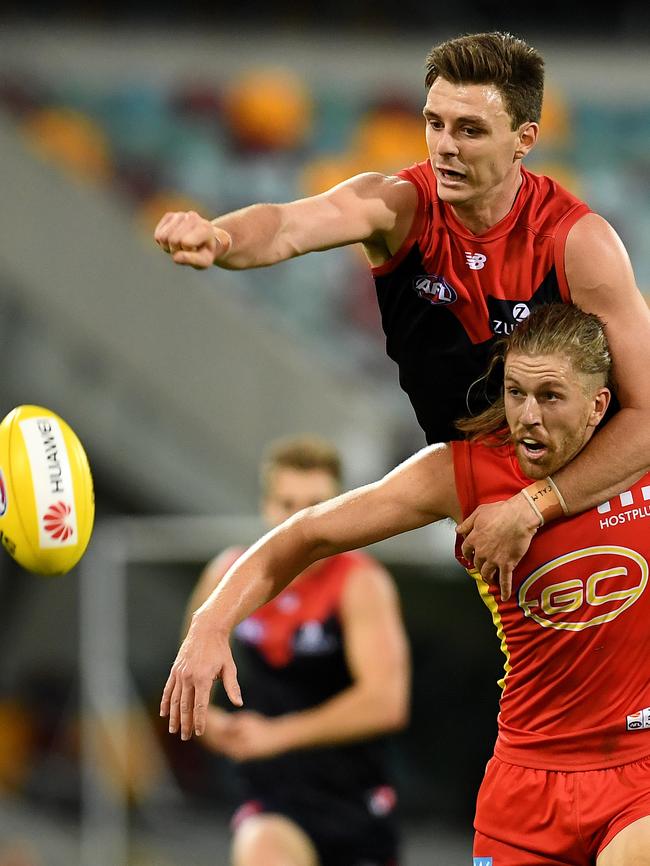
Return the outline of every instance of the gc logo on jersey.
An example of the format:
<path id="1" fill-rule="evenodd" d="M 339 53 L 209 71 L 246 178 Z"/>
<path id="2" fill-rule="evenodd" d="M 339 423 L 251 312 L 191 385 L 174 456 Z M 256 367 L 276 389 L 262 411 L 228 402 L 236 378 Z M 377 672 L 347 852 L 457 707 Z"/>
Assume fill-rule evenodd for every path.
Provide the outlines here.
<path id="1" fill-rule="evenodd" d="M 611 621 L 619 616 L 640 598 L 648 582 L 649 569 L 647 561 L 637 552 L 621 546 L 604 545 L 586 548 L 560 556 L 537 569 L 520 585 L 517 601 L 525 614 L 544 628 L 577 631 Z M 577 562 L 583 575 L 589 570 L 588 577 L 575 577 Z M 586 570 L 581 560 L 590 559 Z"/>
<path id="2" fill-rule="evenodd" d="M 445 305 L 450 304 L 457 300 L 457 293 L 449 283 L 442 276 L 434 275 L 422 275 L 414 278 L 413 283 L 414 289 L 418 295 L 435 305 Z"/>

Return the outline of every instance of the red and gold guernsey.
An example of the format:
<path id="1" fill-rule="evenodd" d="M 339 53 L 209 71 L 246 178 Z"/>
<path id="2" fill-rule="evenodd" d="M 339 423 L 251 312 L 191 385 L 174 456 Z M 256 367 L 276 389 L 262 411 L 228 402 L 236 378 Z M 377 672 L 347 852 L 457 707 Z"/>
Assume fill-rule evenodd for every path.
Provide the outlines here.
<path id="1" fill-rule="evenodd" d="M 564 269 L 564 250 L 567 233 L 579 218 L 589 212 L 589 207 L 551 179 L 522 169 L 522 183 L 511 211 L 502 220 L 482 235 L 474 235 L 456 219 L 451 207 L 438 199 L 435 178 L 429 160 L 398 172 L 398 176 L 414 184 L 418 193 L 418 207 L 409 235 L 394 256 L 383 265 L 372 269 L 386 340 L 387 354 L 398 364 L 400 384 L 409 397 L 428 443 L 460 438 L 452 422 L 469 414 L 478 414 L 491 399 L 482 380 L 494 339 L 512 332 L 513 327 L 540 304 L 571 300 Z"/>
<path id="2" fill-rule="evenodd" d="M 648 585 L 650 553 L 650 473 L 626 491 L 590 511 L 543 526 L 535 535 L 529 550 L 514 572 L 512 598 L 502 603 L 497 587 L 487 585 L 473 569 L 468 569 L 491 613 L 506 660 L 494 755 L 507 762 L 533 768 L 556 770 L 591 770 L 626 764 L 650 755 L 650 589 Z M 511 446 L 491 447 L 481 443 L 455 441 L 452 445 L 457 489 L 464 517 L 478 505 L 507 498 L 531 482 L 522 472 Z M 455 556 L 467 568 L 458 543 Z"/>

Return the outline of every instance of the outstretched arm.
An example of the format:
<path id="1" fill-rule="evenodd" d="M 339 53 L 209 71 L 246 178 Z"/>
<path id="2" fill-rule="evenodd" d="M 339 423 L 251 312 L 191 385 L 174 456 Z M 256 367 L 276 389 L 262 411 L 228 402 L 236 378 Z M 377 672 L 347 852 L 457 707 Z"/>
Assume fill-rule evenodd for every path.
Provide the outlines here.
<path id="1" fill-rule="evenodd" d="M 603 320 L 613 359 L 614 385 L 621 409 L 603 429 L 598 431 L 576 458 L 556 473 L 553 479 L 564 499 L 569 514 L 578 513 L 599 504 L 627 487 L 650 467 L 650 311 L 636 284 L 628 255 L 617 234 L 603 218 L 595 214 L 588 214 L 579 220 L 570 231 L 566 241 L 565 266 L 573 301 L 584 310 L 596 314 Z M 509 597 L 512 571 L 526 551 L 539 524 L 525 498 L 519 494 L 504 502 L 480 507 L 457 528 L 464 535 L 463 554 L 473 560 L 485 579 L 492 580 L 498 572 L 503 598 Z"/>
<path id="2" fill-rule="evenodd" d="M 211 687 L 214 679 L 222 679 L 229 698 L 238 706 L 242 703 L 234 665 L 228 644 L 229 636 L 235 625 L 279 592 L 295 577 L 315 561 L 343 551 L 363 547 L 448 516 L 459 519 L 460 511 L 455 486 L 450 446 L 431 446 L 418 453 L 379 481 L 300 512 L 264 536 L 237 561 L 207 600 L 194 614 L 190 628 L 173 665 L 163 693 L 160 714 L 169 716 L 172 734 L 180 728 L 183 739 L 189 738 L 192 732 L 203 733 Z"/>
<path id="3" fill-rule="evenodd" d="M 417 193 L 412 184 L 393 176 L 389 177 L 376 173 L 365 173 L 352 178 L 319 195 L 282 204 L 256 204 L 209 221 L 195 212 L 166 213 L 155 228 L 154 239 L 163 250 L 171 255 L 175 263 L 200 268 L 207 268 L 214 264 L 227 269 L 246 269 L 267 266 L 307 253 L 360 242 L 364 244 L 373 264 L 380 264 L 397 250 L 409 231 L 417 206 Z"/>
<path id="4" fill-rule="evenodd" d="M 376 562 L 369 560 L 354 569 L 348 576 L 342 596 L 340 613 L 346 658 L 352 681 L 350 685 L 321 704 L 305 710 L 272 717 L 246 711 L 230 714 L 211 707 L 202 743 L 238 761 L 266 758 L 291 750 L 355 741 L 395 730 L 406 725 L 409 713 L 410 669 L 408 643 L 401 617 L 397 592 L 389 574 Z"/>

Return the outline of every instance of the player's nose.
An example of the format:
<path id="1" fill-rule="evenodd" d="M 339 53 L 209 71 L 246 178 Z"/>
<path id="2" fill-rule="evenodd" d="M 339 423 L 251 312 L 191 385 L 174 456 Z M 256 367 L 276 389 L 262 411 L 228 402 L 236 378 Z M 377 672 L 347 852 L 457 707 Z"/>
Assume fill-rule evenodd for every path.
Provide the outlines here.
<path id="1" fill-rule="evenodd" d="M 447 128 L 438 131 L 437 135 L 436 148 L 437 153 L 441 155 L 456 155 L 458 152 L 458 146 L 452 134 Z"/>
<path id="2" fill-rule="evenodd" d="M 525 400 L 522 406 L 520 419 L 523 424 L 527 426 L 532 426 L 541 423 L 541 414 L 539 404 L 535 398 L 530 394 Z"/>

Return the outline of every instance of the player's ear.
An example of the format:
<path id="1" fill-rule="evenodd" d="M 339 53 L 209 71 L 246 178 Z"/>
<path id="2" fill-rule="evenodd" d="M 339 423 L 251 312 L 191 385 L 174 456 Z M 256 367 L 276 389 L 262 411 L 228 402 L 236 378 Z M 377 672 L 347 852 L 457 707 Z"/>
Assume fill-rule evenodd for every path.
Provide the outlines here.
<path id="1" fill-rule="evenodd" d="M 589 425 L 595 427 L 598 425 L 605 415 L 611 399 L 611 393 L 609 389 L 605 387 L 601 387 L 595 394 L 593 398 L 593 407 L 589 421 Z"/>
<path id="2" fill-rule="evenodd" d="M 526 156 L 535 145 L 539 134 L 539 124 L 532 122 L 525 122 L 519 128 L 517 135 L 517 141 L 514 154 L 514 159 L 521 159 Z"/>

